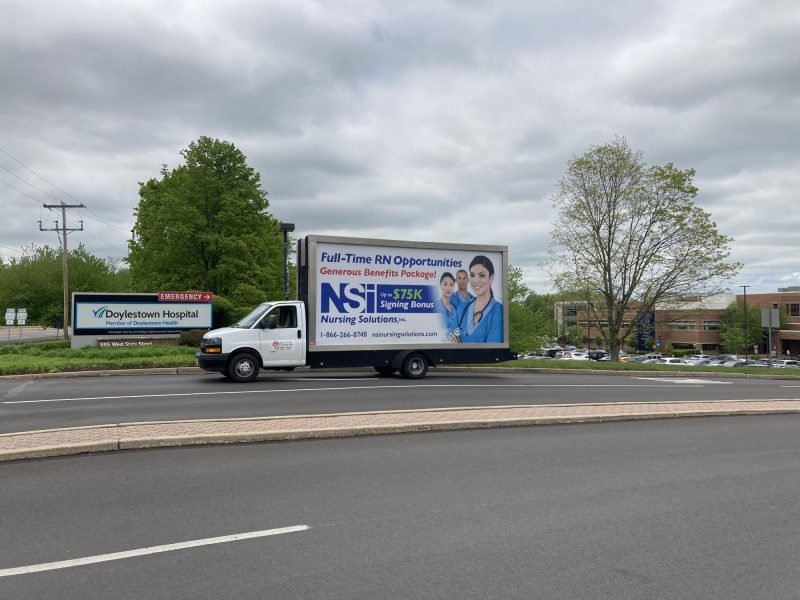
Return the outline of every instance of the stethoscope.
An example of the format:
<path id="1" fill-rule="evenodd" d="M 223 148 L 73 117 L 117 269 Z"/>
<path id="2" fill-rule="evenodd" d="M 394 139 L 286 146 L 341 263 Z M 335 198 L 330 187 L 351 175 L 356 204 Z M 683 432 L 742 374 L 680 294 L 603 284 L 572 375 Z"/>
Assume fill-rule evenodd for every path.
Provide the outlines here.
<path id="1" fill-rule="evenodd" d="M 468 311 L 468 307 L 476 301 L 477 297 L 474 296 L 464 305 L 464 309 L 460 318 L 458 327 L 455 328 L 453 332 L 456 336 L 460 336 L 463 329 L 463 322 L 466 315 Z M 484 309 L 478 312 L 480 316 L 477 323 L 473 324 L 476 326 L 481 322 L 486 310 L 491 303 L 494 299 L 493 294 L 490 301 Z M 474 313 L 472 316 L 474 317 Z"/>

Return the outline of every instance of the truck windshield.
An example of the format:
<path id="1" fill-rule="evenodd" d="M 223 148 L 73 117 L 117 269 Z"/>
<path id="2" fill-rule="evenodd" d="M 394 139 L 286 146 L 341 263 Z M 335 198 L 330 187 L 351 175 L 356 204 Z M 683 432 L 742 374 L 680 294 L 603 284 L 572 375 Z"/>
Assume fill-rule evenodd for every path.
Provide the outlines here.
<path id="1" fill-rule="evenodd" d="M 246 316 L 232 325 L 233 327 L 244 328 L 251 328 L 265 313 L 271 309 L 272 304 L 266 303 L 257 307 Z"/>

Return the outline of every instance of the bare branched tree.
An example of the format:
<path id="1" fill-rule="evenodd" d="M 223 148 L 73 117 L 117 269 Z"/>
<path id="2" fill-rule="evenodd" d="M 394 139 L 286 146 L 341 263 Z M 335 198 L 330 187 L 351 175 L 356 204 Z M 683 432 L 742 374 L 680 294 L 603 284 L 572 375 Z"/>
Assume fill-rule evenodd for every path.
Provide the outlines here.
<path id="1" fill-rule="evenodd" d="M 709 214 L 692 202 L 698 191 L 693 184 L 694 169 L 678 170 L 670 163 L 663 166 L 646 166 L 641 153 L 632 151 L 623 138 L 617 138 L 609 144 L 591 147 L 586 153 L 571 160 L 553 201 L 560 214 L 551 234 L 553 251 L 550 267 L 559 291 L 580 297 L 587 302 L 589 318 L 598 325 L 609 345 L 613 361 L 617 360 L 622 342 L 658 303 L 689 294 L 708 295 L 719 290 L 719 285 L 736 274 L 742 265 L 728 262 L 730 238 L 719 233 Z"/>

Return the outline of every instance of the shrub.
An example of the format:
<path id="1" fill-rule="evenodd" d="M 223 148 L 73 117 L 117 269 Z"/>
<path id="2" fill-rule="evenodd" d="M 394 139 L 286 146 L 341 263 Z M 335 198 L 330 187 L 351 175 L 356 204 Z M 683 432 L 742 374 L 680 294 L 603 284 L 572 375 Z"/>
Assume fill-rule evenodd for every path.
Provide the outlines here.
<path id="1" fill-rule="evenodd" d="M 235 308 L 231 302 L 231 301 L 224 297 L 215 295 L 212 302 L 212 316 L 213 328 L 219 328 L 227 326 L 235 322 L 237 320 L 231 315 Z"/>
<path id="2" fill-rule="evenodd" d="M 178 339 L 178 345 L 195 347 L 199 347 L 203 336 L 206 332 L 206 330 L 190 330 L 181 332 Z"/>

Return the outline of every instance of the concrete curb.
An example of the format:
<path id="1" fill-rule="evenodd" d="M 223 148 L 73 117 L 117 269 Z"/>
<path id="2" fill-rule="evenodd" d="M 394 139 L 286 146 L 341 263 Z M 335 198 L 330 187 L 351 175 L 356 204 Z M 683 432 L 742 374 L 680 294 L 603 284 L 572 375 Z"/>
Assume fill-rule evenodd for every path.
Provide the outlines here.
<path id="1" fill-rule="evenodd" d="M 800 414 L 800 399 L 786 400 L 766 400 L 655 402 L 626 402 L 595 404 L 537 405 L 514 405 L 495 407 L 468 407 L 441 409 L 407 410 L 225 419 L 125 423 L 0 434 L 0 461 L 4 461 L 122 450 L 218 444 L 263 442 L 454 430 L 642 420 L 647 419 L 770 414 Z"/>

